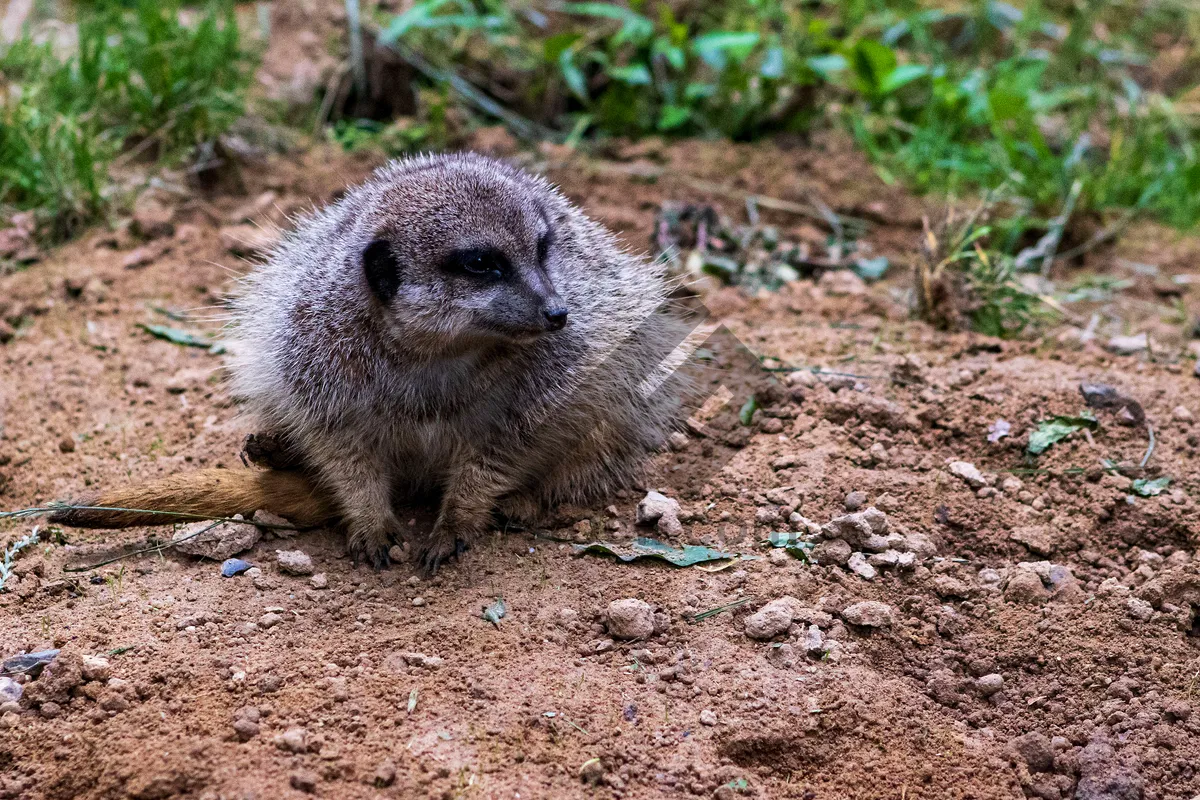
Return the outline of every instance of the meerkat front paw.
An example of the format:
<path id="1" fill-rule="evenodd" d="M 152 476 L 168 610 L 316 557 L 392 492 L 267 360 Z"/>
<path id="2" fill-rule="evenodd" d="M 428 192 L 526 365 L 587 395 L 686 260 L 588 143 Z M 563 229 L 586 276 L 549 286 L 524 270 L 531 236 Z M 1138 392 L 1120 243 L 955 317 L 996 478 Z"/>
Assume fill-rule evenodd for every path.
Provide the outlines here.
<path id="1" fill-rule="evenodd" d="M 349 529 L 347 541 L 349 551 L 355 565 L 362 561 L 369 563 L 378 570 L 391 566 L 391 560 L 388 554 L 391 544 L 391 540 L 385 528 L 372 525 L 352 524 Z"/>
<path id="2" fill-rule="evenodd" d="M 446 526 L 438 525 L 417 550 L 417 563 L 419 570 L 428 577 L 434 575 L 441 564 L 451 558 L 456 558 L 464 553 L 469 547 L 469 539 L 462 536 L 457 535 Z"/>

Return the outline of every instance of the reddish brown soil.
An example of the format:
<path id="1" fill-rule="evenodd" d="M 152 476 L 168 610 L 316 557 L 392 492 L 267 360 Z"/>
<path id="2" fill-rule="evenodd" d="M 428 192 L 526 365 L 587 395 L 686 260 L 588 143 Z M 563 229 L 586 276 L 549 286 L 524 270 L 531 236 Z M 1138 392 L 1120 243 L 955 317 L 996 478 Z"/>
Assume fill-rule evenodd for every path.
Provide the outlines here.
<path id="1" fill-rule="evenodd" d="M 497 534 L 425 583 L 403 565 L 381 572 L 352 565 L 337 534 L 309 533 L 288 542 L 263 541 L 245 555 L 263 574 L 222 579 L 216 565 L 163 551 L 78 574 L 63 566 L 113 553 L 112 542 L 140 542 L 150 532 L 80 533 L 18 557 L 16 578 L 0 596 L 0 657 L 48 647 L 108 658 L 115 683 L 42 677 L 0 729 L 0 798 L 98 798 L 455 797 L 1102 798 L 1191 798 L 1200 793 L 1200 517 L 1197 506 L 1200 430 L 1177 407 L 1200 413 L 1191 360 L 1181 360 L 1184 328 L 1147 276 L 1106 310 L 1156 340 L 1151 356 L 1116 357 L 1064 330 L 1021 343 L 937 332 L 908 317 L 904 269 L 886 283 L 846 297 L 806 280 L 754 299 L 729 289 L 705 295 L 709 307 L 757 354 L 861 377 L 823 377 L 758 415 L 729 463 L 694 493 L 674 492 L 671 465 L 703 463 L 702 442 L 656 458 L 652 485 L 667 488 L 684 505 L 685 538 L 761 556 L 719 572 L 573 556 L 570 545 L 524 533 Z M 259 221 L 330 198 L 372 163 L 321 149 L 248 171 L 249 197 L 172 200 L 174 236 L 141 243 L 129 231 L 97 232 L 0 281 L 0 305 L 22 320 L 17 337 L 0 348 L 0 500 L 15 509 L 202 465 L 236 467 L 244 430 L 221 384 L 220 357 L 149 337 L 137 322 L 204 327 L 167 321 L 150 307 L 212 310 L 246 264 L 231 254 L 219 228 L 242 222 L 245 205 L 268 190 L 276 197 L 249 211 Z M 815 191 L 834 209 L 874 220 L 867 242 L 902 266 L 916 256 L 922 202 L 877 182 L 868 166 L 834 142 L 799 149 L 684 144 L 639 155 L 667 172 L 656 183 L 552 153 L 540 157 L 567 193 L 643 250 L 660 202 L 709 200 L 740 216 L 741 202 L 698 192 L 681 174 L 795 201 Z M 907 572 L 888 569 L 869 582 L 841 568 L 766 557 L 758 542 L 793 508 L 819 524 L 841 514 L 852 490 L 887 513 L 894 530 L 927 534 L 938 551 Z M 1139 399 L 1157 436 L 1146 474 L 1175 480 L 1160 497 L 1128 499 L 1130 479 L 1103 471 L 1101 459 L 1138 464 L 1147 448 L 1146 432 L 1102 411 L 1098 430 L 1054 446 L 1020 487 L 1010 483 L 1036 419 L 1082 409 L 1079 381 L 1101 379 Z M 1194 266 L 1198 242 L 1141 227 L 1089 266 L 1119 274 L 1123 258 L 1182 274 Z M 823 659 L 805 655 L 806 623 L 763 643 L 743 634 L 745 617 L 779 596 L 794 596 L 837 646 Z M 564 512 L 549 534 L 560 539 L 631 536 L 638 490 L 599 508 Z M 636 596 L 663 610 L 666 627 L 645 641 L 613 644 L 603 622 L 609 601 Z M 891 606 L 895 624 L 875 631 L 842 622 L 845 607 L 868 598 Z M 274 549 L 305 549 L 329 588 L 276 571 Z M 1023 581 L 1017 563 L 1044 561 L 1070 569 L 1055 591 Z M 975 463 L 991 485 L 977 493 L 946 469 L 954 459 Z M 893 381 L 894 367 L 911 354 L 922 361 L 916 386 Z M 688 625 L 692 613 L 749 597 L 738 609 Z M 998 417 L 1012 422 L 1013 437 L 989 445 L 988 426 Z M 494 627 L 479 612 L 502 595 L 509 615 Z M 802 218 L 772 217 L 795 236 L 816 236 Z M 998 672 L 1004 688 L 986 698 L 975 679 Z M 258 715 L 256 734 L 241 742 L 233 723 Z M 144 267 L 122 267 L 137 246 L 153 248 Z M 289 750 L 278 736 L 295 727 L 308 735 Z M 1134 618 L 1127 597 L 1148 601 L 1149 619 Z M 1196 312 L 1197 292 L 1183 285 L 1182 305 Z M 2 534 L 8 543 L 33 526 L 24 521 Z M 442 659 L 426 667 L 406 652 Z M 271 612 L 283 621 L 247 627 Z"/>

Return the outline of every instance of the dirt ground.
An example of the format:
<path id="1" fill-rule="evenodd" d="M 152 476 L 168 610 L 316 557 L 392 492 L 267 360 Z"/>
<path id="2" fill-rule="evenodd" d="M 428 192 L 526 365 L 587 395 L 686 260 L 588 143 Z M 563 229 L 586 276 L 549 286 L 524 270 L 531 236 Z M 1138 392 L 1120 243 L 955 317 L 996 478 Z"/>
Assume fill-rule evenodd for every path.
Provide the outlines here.
<path id="1" fill-rule="evenodd" d="M 706 292 L 704 303 L 752 352 L 794 368 L 745 428 L 732 423 L 656 456 L 650 480 L 594 509 L 564 509 L 546 531 L 498 533 L 426 582 L 404 564 L 381 572 L 352 565 L 339 534 L 320 531 L 278 541 L 269 534 L 242 556 L 260 571 L 223 579 L 218 564 L 165 550 L 136 556 L 84 573 L 63 569 L 113 556 L 153 531 L 79 532 L 22 554 L 0 605 L 0 658 L 55 647 L 63 652 L 0 718 L 0 798 L 566 797 L 1191 799 L 1200 794 L 1200 435 L 1197 387 L 1182 320 L 1200 305 L 1192 282 L 1200 240 L 1142 225 L 1084 266 L 1135 282 L 1114 301 L 1072 305 L 1073 316 L 1102 320 L 1094 338 L 1069 323 L 1027 342 L 939 332 L 909 318 L 907 293 L 927 203 L 881 183 L 866 163 L 833 140 L 801 145 L 686 144 L 627 148 L 605 166 L 552 149 L 523 157 L 638 250 L 646 250 L 662 202 L 712 202 L 734 218 L 746 214 L 737 191 L 800 202 L 814 193 L 835 210 L 872 221 L 865 242 L 896 265 L 889 279 L 869 287 L 843 273 L 752 297 L 732 288 Z M 0 500 L 6 509 L 36 506 L 107 486 L 208 466 L 237 468 L 245 429 L 223 388 L 220 355 L 151 337 L 139 323 L 215 330 L 232 280 L 248 268 L 257 233 L 363 177 L 376 161 L 320 148 L 245 170 L 245 196 L 150 195 L 130 224 L 95 232 L 0 280 L 0 301 L 17 334 L 0 348 Z M 653 487 L 681 503 L 682 543 L 704 543 L 755 556 L 716 572 L 574 554 L 569 541 L 632 538 L 636 504 Z M 1153 449 L 1135 411 L 1098 410 L 1098 428 L 1055 445 L 1031 467 L 1023 452 L 1038 419 L 1083 410 L 1079 384 L 1100 380 L 1137 401 L 1154 436 Z M 872 507 L 881 511 L 831 525 L 814 565 L 761 546 L 768 533 L 817 525 Z M 655 609 L 654 634 L 631 642 L 615 637 L 606 609 L 620 598 L 638 598 Z M 673 472 L 711 459 L 717 446 L 730 460 L 697 485 L 683 489 Z M 321 577 L 287 575 L 275 565 L 276 550 L 308 553 Z M 769 220 L 799 239 L 825 237 L 803 217 L 764 211 Z M 1149 332 L 1150 349 L 1119 356 L 1105 348 L 1109 335 Z M 1130 478 L 1172 478 L 1159 496 L 1135 496 Z M 508 615 L 494 626 L 480 612 L 501 596 Z M 990 443 L 989 425 L 1009 421 L 1012 435 Z M 9 543 L 38 523 L 23 520 L 2 534 Z M 681 176 L 719 184 L 727 191 L 706 193 Z M 740 601 L 736 608 L 692 622 L 694 614 Z M 190 314 L 173 322 L 155 308 Z"/>

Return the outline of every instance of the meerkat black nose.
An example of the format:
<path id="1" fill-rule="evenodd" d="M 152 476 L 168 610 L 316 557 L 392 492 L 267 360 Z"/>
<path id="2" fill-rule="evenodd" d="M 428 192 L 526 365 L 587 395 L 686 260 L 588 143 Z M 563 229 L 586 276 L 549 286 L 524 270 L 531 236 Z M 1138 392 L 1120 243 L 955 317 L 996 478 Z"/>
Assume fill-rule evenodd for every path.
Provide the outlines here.
<path id="1" fill-rule="evenodd" d="M 568 311 L 564 306 L 554 306 L 548 308 L 544 311 L 547 324 L 547 329 L 553 331 L 559 330 L 566 326 Z"/>

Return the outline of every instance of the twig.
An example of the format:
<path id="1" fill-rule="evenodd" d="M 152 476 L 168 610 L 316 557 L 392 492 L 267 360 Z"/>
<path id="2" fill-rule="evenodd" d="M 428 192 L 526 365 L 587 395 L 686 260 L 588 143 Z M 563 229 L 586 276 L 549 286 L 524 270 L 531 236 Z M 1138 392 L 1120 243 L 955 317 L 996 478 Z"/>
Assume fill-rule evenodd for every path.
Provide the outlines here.
<path id="1" fill-rule="evenodd" d="M 688 620 L 689 624 L 694 624 L 706 618 L 718 615 L 727 611 L 729 611 L 756 600 L 754 596 L 747 596 L 731 603 L 700 612 L 694 615 Z"/>
<path id="2" fill-rule="evenodd" d="M 351 67 L 358 96 L 360 102 L 367 96 L 367 76 L 363 48 L 363 42 L 359 0 L 345 0 L 348 30 Z"/>
<path id="3" fill-rule="evenodd" d="M 1152 425 L 1148 421 L 1146 426 L 1149 439 L 1148 447 L 1140 463 L 1140 468 L 1145 468 L 1147 465 L 1155 449 L 1156 441 Z"/>
<path id="4" fill-rule="evenodd" d="M 171 541 L 132 551 L 97 563 L 79 567 L 63 567 L 63 572 L 76 573 L 87 572 L 134 556 L 152 552 L 158 552 L 179 545 L 213 529 L 218 526 L 221 522 L 214 522 L 213 524 L 180 539 Z"/>
<path id="5" fill-rule="evenodd" d="M 419 54 L 400 43 L 379 38 L 379 43 L 391 50 L 403 60 L 430 80 L 436 83 L 446 84 L 478 109 L 501 120 L 519 137 L 528 141 L 547 140 L 561 142 L 564 137 L 560 133 L 532 121 L 503 106 L 453 71 L 436 67 Z"/>
<path id="6" fill-rule="evenodd" d="M 266 528 L 289 530 L 300 530 L 292 525 L 258 522 L 251 520 L 222 517 L 185 512 L 100 506 L 90 506 L 59 503 L 41 507 L 35 507 L 0 513 L 0 520 L 36 517 L 61 511 L 106 511 L 154 514 L 198 521 L 209 521 L 246 524 Z"/>

